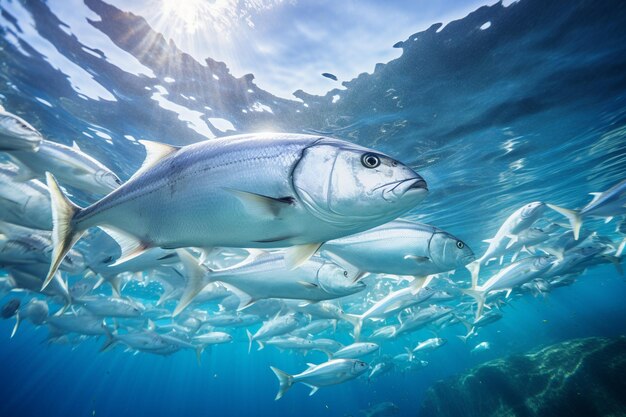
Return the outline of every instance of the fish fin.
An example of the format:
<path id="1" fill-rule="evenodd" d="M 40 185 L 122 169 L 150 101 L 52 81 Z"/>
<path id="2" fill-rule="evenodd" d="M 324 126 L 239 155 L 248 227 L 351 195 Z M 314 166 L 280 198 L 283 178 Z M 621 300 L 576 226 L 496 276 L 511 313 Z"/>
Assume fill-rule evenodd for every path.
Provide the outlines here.
<path id="1" fill-rule="evenodd" d="M 110 285 L 112 289 L 113 295 L 116 298 L 121 298 L 121 290 L 122 278 L 120 274 L 119 274 L 112 277 L 107 280 Z"/>
<path id="2" fill-rule="evenodd" d="M 258 351 L 263 350 L 265 347 L 265 343 L 263 341 L 259 340 L 256 341 L 259 346 L 257 350 Z"/>
<path id="3" fill-rule="evenodd" d="M 322 244 L 323 243 L 312 243 L 308 244 L 300 245 L 290 247 L 286 249 L 284 257 L 287 267 L 292 270 L 295 269 L 310 259 L 317 251 Z"/>
<path id="4" fill-rule="evenodd" d="M 115 332 L 113 332 L 113 334 L 104 321 L 103 320 L 102 326 L 105 332 L 105 333 L 107 339 L 100 349 L 100 353 L 108 350 L 116 343 Z"/>
<path id="5" fill-rule="evenodd" d="M 626 246 L 626 238 L 624 238 L 618 247 L 618 248 L 615 254 L 616 257 L 621 258 L 621 256 Z"/>
<path id="6" fill-rule="evenodd" d="M 187 282 L 178 304 L 172 313 L 172 317 L 178 316 L 193 300 L 202 289 L 212 281 L 209 276 L 209 270 L 203 266 L 198 264 L 197 260 L 186 250 L 181 249 L 177 249 L 176 251 L 183 266 L 187 280 Z"/>
<path id="7" fill-rule="evenodd" d="M 310 369 L 316 367 L 317 365 L 313 363 L 306 363 L 306 364 L 308 368 L 306 369 Z"/>
<path id="8" fill-rule="evenodd" d="M 411 362 L 413 361 L 415 357 L 413 352 L 410 348 L 406 347 L 404 348 L 407 353 L 409 357 L 409 361 Z"/>
<path id="9" fill-rule="evenodd" d="M 517 235 L 512 235 L 511 234 L 510 239 L 506 247 L 506 249 L 508 249 L 516 243 L 518 242 L 519 238 Z"/>
<path id="10" fill-rule="evenodd" d="M 253 340 L 253 336 L 249 329 L 246 329 L 246 333 L 249 341 L 248 350 L 248 355 L 251 351 L 251 349 Z"/>
<path id="11" fill-rule="evenodd" d="M 476 314 L 476 319 L 480 318 L 481 315 L 483 310 L 486 298 L 486 295 L 484 291 L 482 291 L 475 289 L 460 289 L 463 293 L 472 297 L 477 301 L 478 305 L 478 306 Z"/>
<path id="12" fill-rule="evenodd" d="M 551 204 L 547 204 L 548 207 L 566 217 L 569 221 L 571 225 L 573 232 L 575 240 L 578 240 L 583 219 L 578 211 L 567 209 Z"/>
<path id="13" fill-rule="evenodd" d="M 313 396 L 319 389 L 319 387 L 318 386 L 314 386 L 310 384 L 304 384 L 307 386 L 311 388 L 311 390 L 309 394 L 309 396 Z"/>
<path id="14" fill-rule="evenodd" d="M 120 257 L 113 263 L 108 266 L 117 266 L 134 258 L 140 255 L 151 247 L 147 244 L 142 242 L 136 237 L 128 233 L 109 226 L 99 226 L 99 228 L 113 239 L 119 245 L 121 252 Z"/>
<path id="15" fill-rule="evenodd" d="M 254 304 L 257 300 L 249 294 L 235 286 L 229 283 L 221 283 L 239 299 L 239 304 L 237 310 L 238 311 L 244 310 L 245 308 L 249 307 Z"/>
<path id="16" fill-rule="evenodd" d="M 202 352 L 203 354 L 204 347 L 202 346 L 198 346 L 194 348 L 198 365 L 199 366 L 201 366 Z"/>
<path id="17" fill-rule="evenodd" d="M 505 298 L 509 298 L 512 292 L 512 288 L 511 288 L 507 290 L 506 293 Z"/>
<path id="18" fill-rule="evenodd" d="M 607 224 L 611 221 L 613 220 L 614 216 L 609 216 L 605 218 L 605 224 Z"/>
<path id="19" fill-rule="evenodd" d="M 139 143 L 144 146 L 146 152 L 146 156 L 140 168 L 133 174 L 129 180 L 139 176 L 154 166 L 160 161 L 168 156 L 177 152 L 181 148 L 174 146 L 158 142 L 143 140 L 138 140 Z"/>
<path id="20" fill-rule="evenodd" d="M 316 284 L 304 281 L 298 281 L 298 285 L 299 284 L 305 287 L 311 289 L 318 288 L 318 284 L 317 286 Z"/>
<path id="21" fill-rule="evenodd" d="M 197 248 L 200 254 L 198 261 L 199 264 L 204 264 L 210 257 L 212 252 L 215 248 L 210 247 L 212 248 Z"/>
<path id="22" fill-rule="evenodd" d="M 85 231 L 75 230 L 72 224 L 72 220 L 76 214 L 80 212 L 81 208 L 71 202 L 61 190 L 57 182 L 51 173 L 46 172 L 46 178 L 51 200 L 52 218 L 53 222 L 52 239 L 53 250 L 52 251 L 50 268 L 42 286 L 42 290 L 47 287 L 67 253 L 80 238 Z"/>
<path id="23" fill-rule="evenodd" d="M 16 311 L 15 317 L 16 321 L 11 333 L 10 338 L 13 338 L 17 331 L 19 327 L 21 320 L 19 312 L 19 311 L 20 310 Z"/>
<path id="24" fill-rule="evenodd" d="M 274 373 L 278 379 L 279 383 L 279 389 L 277 394 L 274 400 L 279 400 L 294 383 L 293 376 L 290 375 L 270 365 L 270 368 Z"/>
<path id="25" fill-rule="evenodd" d="M 79 152 L 84 153 L 80 148 L 76 141 L 74 141 L 72 142 L 72 146 L 71 148 Z"/>
<path id="26" fill-rule="evenodd" d="M 463 324 L 466 329 L 467 332 L 470 333 L 473 327 L 473 324 L 466 320 L 462 317 L 454 313 L 453 312 L 454 317 L 461 323 Z"/>
<path id="27" fill-rule="evenodd" d="M 495 240 L 495 238 L 492 238 L 488 239 L 483 239 L 482 242 L 490 244 Z"/>
<path id="28" fill-rule="evenodd" d="M 146 326 L 149 331 L 154 331 L 156 330 L 156 326 L 154 322 L 150 319 L 148 319 L 147 322 L 147 326 Z"/>
<path id="29" fill-rule="evenodd" d="M 590 192 L 589 195 L 593 196 L 593 198 L 591 202 L 588 204 L 592 204 L 598 200 L 599 198 L 603 193 L 601 192 Z"/>
<path id="30" fill-rule="evenodd" d="M 620 263 L 621 259 L 619 256 L 606 255 L 601 256 L 613 263 L 617 271 L 620 275 L 624 275 L 624 272 L 622 267 Z"/>
<path id="31" fill-rule="evenodd" d="M 499 261 L 499 265 L 502 266 L 503 264 L 504 259 L 504 255 L 502 255 L 501 257 L 500 255 Z"/>
<path id="32" fill-rule="evenodd" d="M 260 194 L 224 187 L 223 189 L 227 191 L 240 200 L 240 201 L 249 213 L 261 217 L 269 217 L 273 218 L 278 216 L 283 209 L 292 205 L 295 203 L 295 199 L 291 197 L 274 198 Z"/>
<path id="33" fill-rule="evenodd" d="M 465 266 L 468 271 L 470 272 L 472 281 L 472 285 L 471 288 L 473 289 L 477 287 L 478 283 L 480 269 L 481 265 L 481 260 L 477 260 L 470 263 Z"/>
<path id="34" fill-rule="evenodd" d="M 521 251 L 521 250 L 517 251 L 513 254 L 513 255 L 511 259 L 511 263 L 514 263 L 517 259 Z M 524 246 L 523 249 L 525 248 Z"/>
<path id="35" fill-rule="evenodd" d="M 430 261 L 430 258 L 423 256 L 409 255 L 405 255 L 403 258 L 403 259 L 408 260 L 413 260 L 417 262 L 426 262 Z"/>
<path id="36" fill-rule="evenodd" d="M 355 342 L 358 342 L 361 333 L 363 322 L 363 317 L 362 315 L 350 314 L 344 314 L 343 318 L 354 326 L 354 336 Z"/>

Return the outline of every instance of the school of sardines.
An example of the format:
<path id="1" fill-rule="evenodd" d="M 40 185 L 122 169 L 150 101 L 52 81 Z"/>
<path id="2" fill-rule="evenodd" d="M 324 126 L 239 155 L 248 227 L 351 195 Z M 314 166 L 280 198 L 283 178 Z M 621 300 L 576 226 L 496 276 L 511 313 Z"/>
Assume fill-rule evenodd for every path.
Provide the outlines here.
<path id="1" fill-rule="evenodd" d="M 329 358 L 292 376 L 272 366 L 279 382 L 278 399 L 297 381 L 310 387 L 312 396 L 320 387 L 341 383 L 363 375 L 371 379 L 393 370 L 400 371 L 428 366 L 427 352 L 444 346 L 447 340 L 436 336 L 441 329 L 458 324 L 459 336 L 475 352 L 491 348 L 478 337 L 482 328 L 502 319 L 505 306 L 521 296 L 544 294 L 560 286 L 571 285 L 589 266 L 613 262 L 621 273 L 620 260 L 626 241 L 620 238 L 626 228 L 622 219 L 615 236 L 605 236 L 581 227 L 584 219 L 594 217 L 609 219 L 626 214 L 626 180 L 599 194 L 581 210 L 572 210 L 541 202 L 531 202 L 513 211 L 488 243 L 485 253 L 479 257 L 460 239 L 437 227 L 398 218 L 422 202 L 428 191 L 425 180 L 412 169 L 385 154 L 334 138 L 297 134 L 251 134 L 214 139 L 182 147 L 140 140 L 146 154 L 144 163 L 126 182 L 76 145 L 71 147 L 47 140 L 26 121 L 0 107 L 0 292 L 5 298 L 1 312 L 3 319 L 15 318 L 14 335 L 23 320 L 48 329 L 48 342 L 76 345 L 90 338 L 103 338 L 102 351 L 118 346 L 128 351 L 167 355 L 189 348 L 200 357 L 210 346 L 247 340 L 249 352 L 255 344 L 296 352 L 321 351 Z M 472 283 L 456 277 L 455 270 L 469 269 Z M 427 328 L 434 337 L 418 339 L 416 333 Z M 70 193 L 89 196 L 91 201 L 77 201 Z M 18 299 L 6 294 L 18 291 L 26 292 Z M 405 352 L 393 356 L 400 344 Z"/>

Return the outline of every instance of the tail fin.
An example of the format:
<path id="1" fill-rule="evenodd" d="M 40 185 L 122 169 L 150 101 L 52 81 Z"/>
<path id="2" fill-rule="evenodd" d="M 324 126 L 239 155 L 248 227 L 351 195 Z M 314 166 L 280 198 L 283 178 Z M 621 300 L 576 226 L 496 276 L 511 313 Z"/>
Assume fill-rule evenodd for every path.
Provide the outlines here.
<path id="1" fill-rule="evenodd" d="M 72 220 L 77 213 L 81 211 L 81 208 L 72 203 L 61 190 L 58 185 L 52 174 L 46 172 L 47 183 L 51 199 L 52 219 L 53 223 L 52 238 L 53 248 L 50 268 L 41 290 L 45 289 L 52 279 L 59 266 L 67 253 L 80 238 L 85 231 L 75 230 L 72 224 Z"/>
<path id="2" fill-rule="evenodd" d="M 604 255 L 603 257 L 613 263 L 618 273 L 623 276 L 624 272 L 622 267 L 620 263 L 621 259 L 620 257 L 608 255 Z"/>
<path id="3" fill-rule="evenodd" d="M 252 344 L 253 340 L 253 336 L 251 332 L 247 329 L 246 328 L 247 337 L 248 335 L 249 344 L 248 349 L 248 353 L 252 352 L 251 351 Z"/>
<path id="4" fill-rule="evenodd" d="M 100 352 L 103 352 L 109 349 L 114 345 L 116 341 L 115 336 L 115 332 L 114 330 L 113 334 L 104 321 L 103 320 L 102 326 L 105 332 L 107 339 L 100 349 Z"/>
<path id="5" fill-rule="evenodd" d="M 275 400 L 282 398 L 286 391 L 293 385 L 294 381 L 292 376 L 272 366 L 269 367 L 275 374 L 279 381 L 279 389 L 277 394 Z"/>
<path id="6" fill-rule="evenodd" d="M 174 317 L 181 313 L 193 300 L 196 296 L 210 281 L 207 277 L 209 270 L 203 266 L 199 264 L 197 260 L 186 250 L 180 249 L 176 251 L 186 272 L 187 279 L 187 283 L 179 302 L 172 315 Z"/>
<path id="7" fill-rule="evenodd" d="M 197 346 L 195 349 L 196 357 L 198 365 L 199 366 L 201 366 L 201 361 L 202 355 L 204 348 L 203 346 Z"/>
<path id="8" fill-rule="evenodd" d="M 482 314 L 486 298 L 486 294 L 484 291 L 480 291 L 475 289 L 462 289 L 461 291 L 465 294 L 470 296 L 474 298 L 477 302 L 478 306 L 476 314 L 476 319 L 478 319 Z"/>
<path id="9" fill-rule="evenodd" d="M 360 334 L 362 329 L 363 321 L 363 316 L 361 315 L 349 314 L 345 314 L 344 319 L 352 324 L 354 328 L 354 336 L 355 342 L 359 342 Z"/>
<path id="10" fill-rule="evenodd" d="M 13 338 L 17 331 L 19 327 L 21 320 L 20 315 L 18 310 L 15 315 L 16 322 L 13 328 L 10 338 Z"/>
<path id="11" fill-rule="evenodd" d="M 480 269 L 482 261 L 482 258 L 481 258 L 466 265 L 466 269 L 471 273 L 472 284 L 471 288 L 473 289 L 474 288 L 478 285 L 478 281 Z"/>
<path id="12" fill-rule="evenodd" d="M 547 204 L 548 207 L 557 212 L 565 216 L 569 221 L 572 227 L 573 232 L 575 240 L 578 240 L 583 219 L 578 211 L 567 209 L 551 204 Z"/>

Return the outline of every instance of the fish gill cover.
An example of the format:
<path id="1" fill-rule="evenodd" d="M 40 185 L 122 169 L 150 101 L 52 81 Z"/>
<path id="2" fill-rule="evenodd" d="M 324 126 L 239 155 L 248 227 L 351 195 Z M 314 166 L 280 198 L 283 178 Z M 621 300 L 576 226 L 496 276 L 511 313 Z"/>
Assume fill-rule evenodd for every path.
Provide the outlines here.
<path id="1" fill-rule="evenodd" d="M 319 96 L 296 90 L 293 99 L 281 98 L 256 86 L 254 74 L 234 77 L 226 64 L 207 57 L 202 63 L 157 31 L 142 17 L 99 0 L 74 1 L 75 19 L 57 2 L 2 0 L 0 6 L 0 148 L 4 151 L 0 174 L 0 258 L 3 300 L 0 349 L 8 382 L 0 390 L 2 415 L 341 415 L 416 415 L 429 385 L 489 360 L 578 337 L 624 335 L 625 287 L 620 275 L 624 238 L 626 151 L 626 8 L 619 2 L 523 0 L 506 6 L 501 3 L 481 7 L 461 19 L 427 28 L 395 43 L 402 55 Z M 179 201 L 181 190 L 167 182 L 199 157 L 210 169 L 212 143 L 234 134 L 254 134 L 252 155 L 270 161 L 250 168 L 237 165 L 240 157 L 225 162 L 233 167 L 223 179 L 208 175 L 188 184 L 201 197 Z M 401 220 L 355 225 L 354 215 L 376 208 L 363 194 L 352 200 L 342 194 L 349 183 L 369 187 L 370 173 L 387 167 L 406 187 L 380 188 L 382 198 L 408 202 Z M 372 150 L 333 141 L 312 151 L 296 148 L 294 159 L 316 163 L 332 156 L 334 167 L 293 168 L 294 194 L 273 194 L 286 177 L 264 176 L 264 168 L 281 166 L 294 144 L 324 136 L 347 141 Z M 62 241 L 78 238 L 79 226 L 116 226 L 116 230 L 90 228 L 67 254 L 43 290 L 42 285 Z M 220 209 L 236 225 L 219 234 L 202 213 Z M 120 205 L 148 190 L 161 196 L 136 207 Z M 327 174 L 332 192 L 321 205 L 314 190 Z M 181 216 L 210 197 L 229 203 Z M 298 233 L 277 232 L 275 225 L 295 217 Z M 175 148 L 208 140 L 200 154 Z M 82 214 L 64 199 L 86 207 L 128 182 Z M 147 158 L 143 178 L 163 180 L 155 185 L 133 176 Z M 462 395 L 467 404 L 481 404 L 480 395 Z M 427 182 L 428 196 L 411 197 L 422 185 Z M 603 415 L 602 407 L 590 406 L 585 415 Z M 334 237 L 318 249 L 319 235 Z M 220 248 L 239 237 L 240 247 Z M 118 204 L 120 209 L 107 217 L 107 209 Z M 526 407 L 515 415 L 534 415 Z M 438 384 L 437 396 L 449 395 Z M 300 247 L 273 252 L 273 247 Z"/>

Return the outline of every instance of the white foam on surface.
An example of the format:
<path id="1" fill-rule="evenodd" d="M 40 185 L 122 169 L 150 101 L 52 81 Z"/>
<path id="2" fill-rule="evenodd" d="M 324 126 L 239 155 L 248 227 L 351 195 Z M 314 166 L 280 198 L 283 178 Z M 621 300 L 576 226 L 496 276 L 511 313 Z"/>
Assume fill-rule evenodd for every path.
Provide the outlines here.
<path id="1" fill-rule="evenodd" d="M 91 74 L 59 52 L 54 45 L 44 38 L 37 32 L 33 18 L 27 10 L 18 2 L 5 2 L 2 7 L 20 22 L 20 26 L 23 32 L 16 35 L 20 40 L 26 43 L 35 50 L 54 68 L 67 76 L 68 81 L 79 97 L 83 98 L 96 100 L 117 101 L 113 94 L 95 80 Z M 0 26 L 7 30 L 13 25 L 0 15 Z"/>
<path id="2" fill-rule="evenodd" d="M 236 129 L 233 124 L 229 121 L 225 119 L 221 118 L 208 118 L 209 122 L 217 129 L 223 132 L 229 131 L 236 131 Z"/>

